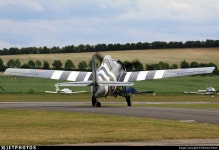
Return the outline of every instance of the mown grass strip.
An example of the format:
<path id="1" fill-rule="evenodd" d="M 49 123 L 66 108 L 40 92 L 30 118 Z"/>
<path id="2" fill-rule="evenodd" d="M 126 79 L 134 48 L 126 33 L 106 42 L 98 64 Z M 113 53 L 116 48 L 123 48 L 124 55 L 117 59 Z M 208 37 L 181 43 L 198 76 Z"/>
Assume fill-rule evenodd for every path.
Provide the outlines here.
<path id="1" fill-rule="evenodd" d="M 197 108 L 202 109 L 200 108 L 205 109 L 213 109 L 218 110 L 219 108 L 219 104 L 137 104 L 133 106 L 149 107 L 155 107 L 170 108 L 193 108 L 193 109 Z"/>
<path id="2" fill-rule="evenodd" d="M 140 141 L 171 139 L 181 139 L 204 138 L 219 138 L 219 125 L 191 123 L 153 119 L 129 117 L 108 115 L 106 115 L 65 112 L 41 111 L 33 110 L 23 110 L 1 109 L 0 112 L 0 145 L 52 145 L 61 144 L 84 143 L 107 142 L 117 142 Z"/>

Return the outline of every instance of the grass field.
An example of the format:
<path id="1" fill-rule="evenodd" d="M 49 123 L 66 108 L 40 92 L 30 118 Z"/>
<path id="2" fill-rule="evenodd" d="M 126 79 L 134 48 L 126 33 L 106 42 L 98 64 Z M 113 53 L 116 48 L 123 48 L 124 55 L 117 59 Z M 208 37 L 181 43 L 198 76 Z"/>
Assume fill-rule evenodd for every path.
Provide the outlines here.
<path id="1" fill-rule="evenodd" d="M 210 138 L 219 138 L 219 125 L 195 123 L 189 123 L 174 121 L 154 119 L 129 117 L 109 115 L 103 115 L 80 113 L 30 110 L 4 109 L 0 109 L 0 145 L 51 145 L 60 144 L 83 143 L 108 142 L 149 141 L 157 140 L 174 139 Z M 133 101 L 148 102 L 179 102 L 190 101 L 197 102 L 201 101 L 212 102 L 219 102 L 219 97 L 214 97 L 198 95 L 184 95 L 182 91 L 195 91 L 206 88 L 206 84 L 219 89 L 219 75 L 207 76 L 188 76 L 176 78 L 170 78 L 154 80 L 149 80 L 135 83 L 135 88 L 140 91 L 149 90 L 153 89 L 156 93 L 156 96 L 148 95 L 134 95 L 132 98 Z M 71 87 L 72 90 L 85 90 L 88 92 L 84 94 L 61 95 L 45 94 L 44 91 L 49 90 L 55 90 L 54 84 L 61 81 L 35 78 L 16 77 L 0 75 L 0 102 L 35 102 L 52 101 L 56 102 L 73 101 L 91 101 L 90 87 Z M 114 57 L 122 60 L 130 59 L 130 61 L 137 58 L 143 62 L 156 63 L 161 60 L 165 62 L 172 63 L 180 62 L 181 60 L 202 62 L 205 63 L 213 62 L 219 66 L 219 49 L 212 49 L 206 50 L 201 49 L 193 50 L 189 49 L 185 50 L 166 50 L 161 53 L 163 50 L 123 52 L 109 52 Z M 79 54 L 66 54 L 60 55 L 56 54 L 40 55 L 31 55 L 25 56 L 21 55 L 7 56 L 0 56 L 4 61 L 10 58 L 18 58 L 23 61 L 33 60 L 35 59 L 52 61 L 56 59 L 64 58 L 65 60 L 69 58 L 76 62 L 85 59 L 91 59 L 91 53 L 84 53 L 83 55 Z M 143 106 L 148 107 L 196 108 L 219 109 L 219 104 L 162 104 L 158 105 L 150 104 L 135 104 L 133 107 Z M 99 102 L 116 101 L 125 102 L 124 98 L 119 97 L 116 99 L 112 97 L 101 98 Z M 116 107 L 118 104 L 109 104 Z M 118 105 L 124 105 L 126 108 L 126 103 Z M 105 55 L 106 53 L 100 53 Z"/>
<path id="2" fill-rule="evenodd" d="M 175 78 L 170 78 L 153 80 L 149 80 L 137 82 L 136 81 L 134 87 L 139 91 L 151 90 L 155 90 L 156 95 L 154 96 L 150 94 L 142 95 L 133 95 L 132 100 L 141 102 L 154 101 L 158 102 L 161 101 L 219 101 L 219 96 L 213 97 L 209 96 L 197 95 L 187 95 L 182 92 L 187 91 L 196 91 L 200 89 L 205 89 L 207 84 L 213 87 L 217 90 L 219 87 L 218 80 L 219 82 L 219 75 L 210 75 L 200 76 L 187 76 Z M 0 102 L 11 101 L 42 101 L 40 102 L 47 101 L 65 101 L 69 102 L 74 101 L 85 101 L 90 102 L 91 98 L 91 91 L 90 87 L 68 87 L 74 91 L 78 91 L 84 90 L 88 92 L 81 94 L 64 95 L 48 94 L 44 92 L 47 90 L 54 91 L 55 89 L 54 84 L 61 81 L 54 80 L 35 78 L 6 76 L 2 75 L 0 79 Z M 106 98 L 100 98 L 100 101 L 106 102 L 110 101 L 114 101 L 125 102 L 125 99 L 121 97 L 115 98 L 110 96 Z"/>
<path id="3" fill-rule="evenodd" d="M 195 61 L 199 63 L 213 63 L 219 66 L 219 48 L 190 48 L 186 49 L 167 49 L 145 50 L 140 50 L 118 51 L 112 51 L 100 52 L 101 55 L 111 55 L 114 59 L 118 59 L 122 61 L 128 60 L 127 61 L 139 60 L 144 66 L 147 64 L 157 63 L 161 61 L 165 62 L 171 65 L 173 64 L 177 64 L 179 65 L 181 61 L 185 60 L 190 63 L 194 61 Z M 30 59 L 34 61 L 39 60 L 42 62 L 44 61 L 48 61 L 51 68 L 54 61 L 55 60 L 59 60 L 62 62 L 63 66 L 67 59 L 68 59 L 72 60 L 76 67 L 80 61 L 84 60 L 88 63 L 91 59 L 93 53 L 95 52 L 88 52 L 84 53 L 72 53 L 50 54 L 39 54 L 17 55 L 6 55 L 0 56 L 0 57 L 6 65 L 6 62 L 10 59 L 19 59 L 21 62 L 21 64 L 27 63 Z"/>
<path id="4" fill-rule="evenodd" d="M 153 89 L 158 94 L 181 94 L 185 91 L 196 91 L 199 89 L 204 89 L 206 88 L 206 84 L 215 88 L 216 90 L 219 89 L 219 76 L 217 75 L 206 75 L 202 76 L 196 75 L 198 76 L 188 76 L 172 78 L 168 78 L 152 80 L 141 81 L 135 82 L 135 83 L 134 87 L 139 91 L 151 90 Z M 62 81 L 46 79 L 38 78 L 21 77 L 7 76 L 1 75 L 0 78 L 0 93 L 15 93 L 13 94 L 20 93 L 28 94 L 40 93 L 44 93 L 44 91 L 49 90 L 55 90 L 55 88 L 54 84 L 58 82 L 62 82 Z M 69 87 L 73 90 L 84 90 L 88 92 L 89 94 L 91 90 L 90 87 Z"/>
<path id="5" fill-rule="evenodd" d="M 1 119 L 0 128 L 0 145 L 51 145 L 62 144 L 85 143 L 108 142 L 130 142 L 139 141 L 137 142 L 171 139 L 178 139 L 219 138 L 219 125 L 192 123 L 186 123 L 175 121 L 129 117 L 110 115 L 101 115 L 81 113 L 63 112 L 44 111 L 0 109 L 0 121 Z"/>
<path id="6" fill-rule="evenodd" d="M 82 113 L 64 112 L 29 110 L 5 109 L 0 109 L 0 118 L 1 122 L 0 127 L 0 145 L 51 145 L 62 144 L 85 143 L 108 142 L 152 141 L 159 140 L 206 138 L 219 138 L 219 125 L 195 123 L 188 123 L 176 121 L 142 118 L 129 117 L 109 115 L 102 115 Z M 157 94 L 155 96 L 149 95 L 135 95 L 132 97 L 133 101 L 152 102 L 171 102 L 189 101 L 196 102 L 200 101 L 215 102 L 219 102 L 219 97 L 213 97 L 197 95 L 185 95 L 181 93 L 185 90 L 195 90 L 205 88 L 205 82 L 218 89 L 218 76 L 186 76 L 188 77 L 173 78 L 157 80 L 150 80 L 136 83 L 135 87 L 140 90 L 155 89 Z M 11 77 L 2 75 L 0 79 L 1 88 L 0 101 L 3 102 L 19 101 L 26 102 L 41 102 L 52 101 L 56 102 L 69 101 L 85 101 L 90 102 L 91 96 L 89 92 L 84 94 L 62 95 L 45 94 L 43 90 L 54 90 L 53 86 L 57 81 L 53 80 L 33 78 L 17 77 Z M 190 108 L 219 109 L 219 104 L 137 104 L 133 104 L 133 107 L 143 106 L 146 107 L 162 107 L 185 108 Z M 102 102 L 115 101 L 125 102 L 124 98 L 119 97 L 116 99 L 112 97 L 98 99 Z M 117 107 L 117 105 L 126 107 L 126 103 L 122 104 L 105 104 Z M 88 91 L 90 87 L 86 87 Z"/>

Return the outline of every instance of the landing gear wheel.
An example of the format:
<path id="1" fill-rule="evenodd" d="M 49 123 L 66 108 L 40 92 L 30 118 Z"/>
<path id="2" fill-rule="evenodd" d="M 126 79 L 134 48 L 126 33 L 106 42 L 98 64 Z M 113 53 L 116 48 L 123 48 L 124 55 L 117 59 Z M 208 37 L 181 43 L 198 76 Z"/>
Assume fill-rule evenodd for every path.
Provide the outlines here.
<path id="1" fill-rule="evenodd" d="M 96 97 L 94 96 L 92 96 L 92 106 L 97 107 L 101 107 L 101 103 L 97 101 Z"/>
<path id="2" fill-rule="evenodd" d="M 96 102 L 96 107 L 101 107 L 101 103 L 97 101 Z"/>
<path id="3" fill-rule="evenodd" d="M 131 106 L 131 97 L 130 96 L 126 96 L 126 101 L 128 106 Z"/>
<path id="4" fill-rule="evenodd" d="M 95 96 L 92 96 L 92 106 L 95 106 L 97 101 Z"/>

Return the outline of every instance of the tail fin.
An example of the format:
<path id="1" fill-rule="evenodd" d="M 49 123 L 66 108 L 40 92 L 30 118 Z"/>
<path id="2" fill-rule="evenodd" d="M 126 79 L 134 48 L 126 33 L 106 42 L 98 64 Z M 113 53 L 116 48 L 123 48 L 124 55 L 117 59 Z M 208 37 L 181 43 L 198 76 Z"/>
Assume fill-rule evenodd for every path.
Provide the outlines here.
<path id="1" fill-rule="evenodd" d="M 60 90 L 57 84 L 54 86 L 56 87 L 55 92 L 59 92 Z"/>

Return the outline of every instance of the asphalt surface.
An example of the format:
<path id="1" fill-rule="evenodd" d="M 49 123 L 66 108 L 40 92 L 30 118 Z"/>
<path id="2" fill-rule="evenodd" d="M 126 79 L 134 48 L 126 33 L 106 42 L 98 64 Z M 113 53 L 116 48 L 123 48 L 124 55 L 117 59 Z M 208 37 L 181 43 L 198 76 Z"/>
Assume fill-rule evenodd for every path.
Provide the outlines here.
<path id="1" fill-rule="evenodd" d="M 92 107 L 90 103 L 88 102 L 0 102 L 0 108 L 9 108 L 24 109 L 45 110 L 58 111 L 81 112 L 88 113 L 103 114 L 116 115 L 131 116 L 145 118 L 154 118 L 158 119 L 175 120 L 183 122 L 196 122 L 200 123 L 219 124 L 219 110 L 201 109 L 193 109 L 173 108 L 169 108 L 147 107 L 127 107 L 125 102 L 123 106 L 109 106 L 110 102 L 106 103 L 105 101 L 106 107 L 102 101 L 102 107 L 96 108 L 98 107 Z M 184 103 L 185 102 L 180 102 L 180 103 Z M 203 103 L 201 102 L 196 102 L 199 103 Z M 154 102 L 150 102 L 148 103 L 152 103 Z M 154 104 L 158 104 L 160 103 L 156 103 Z M 115 104 L 115 102 L 112 103 Z M 194 101 L 193 104 L 195 103 Z"/>

